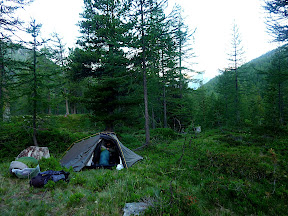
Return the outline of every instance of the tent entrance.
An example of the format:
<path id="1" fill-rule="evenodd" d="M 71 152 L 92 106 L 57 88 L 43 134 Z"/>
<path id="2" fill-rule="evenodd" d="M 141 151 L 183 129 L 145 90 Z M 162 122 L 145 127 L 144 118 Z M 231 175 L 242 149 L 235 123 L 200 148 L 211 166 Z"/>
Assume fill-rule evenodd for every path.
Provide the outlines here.
<path id="1" fill-rule="evenodd" d="M 119 164 L 123 161 L 121 153 L 117 144 L 113 139 L 101 138 L 96 146 L 90 159 L 86 166 L 88 168 L 111 168 L 118 165 Z"/>
<path id="2" fill-rule="evenodd" d="M 123 145 L 117 137 L 115 133 L 109 132 L 102 132 L 83 139 L 74 143 L 72 147 L 67 150 L 65 156 L 60 160 L 61 165 L 68 168 L 72 167 L 74 171 L 79 171 L 85 166 L 97 168 L 97 166 L 104 167 L 103 165 L 101 166 L 102 161 L 100 160 L 101 158 L 102 152 L 106 150 L 106 157 L 109 150 L 109 159 L 106 163 L 107 167 L 112 167 L 122 163 L 123 167 L 126 168 L 130 167 L 138 161 L 144 158 L 142 157 Z M 109 146 L 106 145 L 107 142 L 111 142 Z"/>

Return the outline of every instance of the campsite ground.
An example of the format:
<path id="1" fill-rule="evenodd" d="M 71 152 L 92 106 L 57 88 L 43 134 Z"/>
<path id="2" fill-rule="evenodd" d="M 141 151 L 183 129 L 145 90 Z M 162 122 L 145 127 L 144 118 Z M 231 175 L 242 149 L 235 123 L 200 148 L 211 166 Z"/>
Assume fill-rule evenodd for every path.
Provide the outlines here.
<path id="1" fill-rule="evenodd" d="M 153 204 L 152 208 L 147 211 L 147 215 L 285 215 L 288 211 L 287 161 L 288 157 L 287 146 L 288 137 L 284 130 L 280 133 L 264 133 L 250 128 L 240 130 L 213 130 L 205 131 L 196 137 L 192 134 L 178 135 L 171 130 L 159 129 L 152 131 L 152 146 L 136 152 L 145 158 L 130 168 L 119 171 L 115 170 L 85 170 L 76 173 L 70 170 L 70 182 L 50 182 L 42 189 L 30 187 L 28 180 L 11 177 L 7 170 L 12 159 L 6 156 L 0 165 L 0 215 L 122 215 L 125 203 L 143 201 Z M 74 135 L 68 133 L 69 126 L 64 125 L 66 120 L 58 124 L 64 129 L 60 131 L 53 130 L 55 140 L 65 146 L 56 148 L 56 144 L 51 137 L 50 152 L 53 158 L 40 160 L 41 171 L 62 169 L 58 162 L 62 152 L 76 139 L 88 134 L 86 129 L 84 134 L 75 133 L 75 127 L 71 127 Z M 137 131 L 132 133 L 122 131 L 118 135 L 123 144 L 132 149 L 141 145 L 145 133 Z M 73 124 L 77 124 L 78 119 L 74 119 Z M 81 129 L 85 129 L 84 125 Z"/>

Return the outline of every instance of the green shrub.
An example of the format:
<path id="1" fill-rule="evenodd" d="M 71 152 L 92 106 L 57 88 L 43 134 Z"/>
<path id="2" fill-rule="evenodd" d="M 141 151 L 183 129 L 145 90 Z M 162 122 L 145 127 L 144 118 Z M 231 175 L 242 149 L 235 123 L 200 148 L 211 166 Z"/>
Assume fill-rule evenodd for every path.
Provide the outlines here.
<path id="1" fill-rule="evenodd" d="M 8 123 L 4 124 L 1 124 L 0 137 L 0 149 L 1 147 L 0 155 L 1 161 L 12 160 L 24 149 L 28 146 L 30 146 L 33 141 L 32 142 L 32 137 L 29 132 L 29 130 L 25 130 L 25 128 L 23 128 L 21 124 L 17 123 Z"/>
<path id="2" fill-rule="evenodd" d="M 44 187 L 45 188 L 51 190 L 55 189 L 55 187 L 56 183 L 53 181 L 51 180 L 50 179 Z"/>
<path id="3" fill-rule="evenodd" d="M 134 149 L 138 147 L 142 144 L 144 140 L 144 136 L 142 135 L 136 134 L 132 134 L 126 133 L 128 134 L 118 134 L 117 136 L 118 138 L 121 142 L 122 143 L 127 147 L 131 149 Z"/>
<path id="4" fill-rule="evenodd" d="M 180 136 L 173 130 L 169 128 L 158 128 L 156 129 L 152 129 L 151 132 L 151 139 L 160 140 L 164 140 L 175 139 Z"/>
<path id="5" fill-rule="evenodd" d="M 70 184 L 79 185 L 85 185 L 87 181 L 87 178 L 83 175 L 81 174 L 83 173 L 73 173 L 73 176 L 71 177 Z"/>
<path id="6" fill-rule="evenodd" d="M 59 160 L 53 157 L 49 157 L 51 158 L 43 158 L 39 161 L 39 165 L 42 173 L 43 172 L 49 170 L 59 171 L 64 169 L 63 168 L 60 163 Z"/>
<path id="7" fill-rule="evenodd" d="M 78 192 L 73 194 L 69 197 L 69 199 L 67 203 L 67 207 L 72 207 L 76 205 L 79 205 L 80 204 L 83 197 L 84 197 L 86 196 L 82 193 Z"/>
<path id="8" fill-rule="evenodd" d="M 49 151 L 54 152 L 54 154 L 58 153 L 58 154 L 65 151 L 73 141 L 74 141 L 78 138 L 75 139 L 70 132 L 66 131 L 61 131 L 57 129 L 53 129 L 51 130 L 47 130 L 39 131 L 38 134 L 37 138 L 41 144 L 41 146 L 45 146 L 49 148 Z"/>

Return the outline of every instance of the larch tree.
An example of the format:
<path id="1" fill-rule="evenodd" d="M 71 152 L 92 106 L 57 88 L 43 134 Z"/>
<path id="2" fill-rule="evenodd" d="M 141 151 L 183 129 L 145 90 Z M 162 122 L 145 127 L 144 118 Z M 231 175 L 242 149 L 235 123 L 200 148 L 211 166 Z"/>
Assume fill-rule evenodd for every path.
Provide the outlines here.
<path id="1" fill-rule="evenodd" d="M 130 16 L 131 23 L 133 23 L 134 29 L 133 33 L 134 39 L 133 43 L 130 47 L 140 51 L 134 54 L 134 66 L 140 68 L 143 78 L 143 93 L 144 103 L 145 135 L 145 144 L 146 146 L 150 144 L 150 122 L 149 111 L 148 88 L 148 82 L 147 84 L 148 76 L 148 67 L 149 69 L 148 63 L 149 41 L 148 37 L 149 21 L 153 9 L 154 1 L 144 0 L 137 0 L 131 2 L 131 8 L 133 12 Z"/>
<path id="2" fill-rule="evenodd" d="M 143 81 L 144 114 L 145 124 L 145 145 L 149 145 L 150 141 L 150 119 L 149 110 L 152 114 L 152 127 L 155 128 L 156 115 L 158 115 L 157 119 L 160 119 L 159 114 L 163 113 L 159 107 L 159 99 L 162 86 L 158 85 L 161 83 L 160 78 L 163 74 L 164 66 L 163 61 L 164 53 L 163 53 L 166 34 L 167 34 L 166 26 L 166 18 L 163 10 L 168 0 L 138 0 L 133 2 L 132 7 L 132 11 L 134 11 L 132 18 L 134 25 L 134 42 L 131 47 L 140 51 L 135 53 L 134 60 L 134 66 L 142 73 Z M 166 108 L 164 100 L 164 109 Z M 164 117 L 164 125 L 165 123 L 165 116 Z"/>
<path id="3" fill-rule="evenodd" d="M 33 140 L 35 146 L 38 146 L 37 135 L 37 109 L 39 97 L 39 81 L 37 63 L 37 55 L 38 47 L 41 45 L 38 40 L 38 36 L 39 36 L 42 25 L 36 23 L 35 19 L 30 22 L 29 28 L 28 26 L 27 31 L 31 35 L 33 39 L 30 43 L 32 47 L 32 54 L 33 58 L 31 66 L 31 71 L 32 75 L 31 77 L 32 81 L 31 86 L 31 92 L 32 110 L 32 114 Z"/>
<path id="4" fill-rule="evenodd" d="M 287 118 L 287 112 L 285 112 L 285 104 L 287 104 L 287 97 L 285 101 L 285 96 L 287 93 L 287 87 L 286 89 L 288 78 L 288 64 L 287 47 L 279 47 L 275 52 L 274 56 L 272 57 L 271 64 L 267 71 L 264 72 L 265 76 L 266 84 L 265 91 L 264 96 L 265 94 L 266 108 L 266 115 L 265 122 L 270 126 L 276 128 L 284 125 L 287 121 L 286 116 Z"/>
<path id="5" fill-rule="evenodd" d="M 15 12 L 31 2 L 31 0 L 7 0 L 5 1 L 0 1 L 0 121 L 9 119 L 10 113 L 10 107 L 8 87 L 7 75 L 15 63 L 12 62 L 16 60 L 14 60 L 10 57 L 7 56 L 7 52 L 14 50 L 12 49 L 17 49 L 13 44 L 13 39 L 20 39 L 17 36 L 16 31 L 21 28 L 22 22 L 16 17 Z"/>
<path id="6" fill-rule="evenodd" d="M 275 41 L 280 42 L 287 42 L 288 38 L 288 21 L 287 23 L 288 17 L 288 2 L 284 0 L 266 0 L 265 3 L 264 9 L 268 12 L 267 15 L 267 22 L 266 22 L 268 30 L 271 32 L 274 37 Z"/>
<path id="7" fill-rule="evenodd" d="M 234 84 L 235 94 L 234 98 L 235 120 L 238 125 L 240 122 L 240 99 L 239 78 L 239 72 L 238 68 L 243 64 L 244 58 L 244 51 L 243 49 L 241 36 L 237 25 L 234 21 L 232 28 L 231 48 L 230 53 L 228 53 L 229 58 L 228 59 L 230 63 L 228 70 L 230 70 L 234 75 Z"/>
<path id="8" fill-rule="evenodd" d="M 169 86 L 167 84 L 167 105 L 170 121 L 173 120 L 173 125 L 177 125 L 178 131 L 181 131 L 188 126 L 192 120 L 192 116 L 190 111 L 189 98 L 190 91 L 188 86 L 188 82 L 192 80 L 192 77 L 195 72 L 192 68 L 194 54 L 193 51 L 192 42 L 196 28 L 192 32 L 185 23 L 185 20 L 182 15 L 183 12 L 181 6 L 176 6 L 170 16 L 170 34 L 173 41 L 173 47 L 172 56 L 174 56 L 174 61 L 169 63 L 170 67 L 168 74 L 167 72 Z M 175 131 L 177 129 L 174 127 Z M 170 64 L 174 64 L 173 66 Z"/>
<path id="9" fill-rule="evenodd" d="M 287 95 L 287 89 L 283 88 L 287 85 L 287 78 L 288 74 L 287 65 L 287 45 L 281 46 L 279 45 L 275 55 L 272 60 L 271 65 L 266 72 L 266 76 L 267 86 L 265 93 L 268 98 L 267 103 L 269 110 L 267 113 L 270 115 L 269 119 L 275 121 L 272 121 L 274 125 L 283 125 L 285 122 L 285 110 L 284 95 Z M 288 39 L 288 1 L 278 0 L 266 0 L 264 8 L 267 12 L 267 28 L 274 38 L 274 41 L 280 44 L 287 43 Z M 273 112 L 269 114 L 269 112 L 273 107 Z"/>
<path id="10" fill-rule="evenodd" d="M 65 45 L 63 42 L 63 40 L 58 33 L 55 33 L 51 36 L 53 36 L 53 39 L 52 40 L 54 44 L 53 52 L 53 56 L 52 57 L 57 65 L 59 65 L 61 69 L 61 73 L 60 76 L 62 80 L 60 89 L 61 87 L 63 90 L 63 95 L 65 99 L 65 108 L 66 112 L 65 114 L 66 116 L 70 114 L 69 109 L 69 104 L 67 83 L 68 81 L 66 77 L 66 69 L 67 61 L 65 55 Z"/>

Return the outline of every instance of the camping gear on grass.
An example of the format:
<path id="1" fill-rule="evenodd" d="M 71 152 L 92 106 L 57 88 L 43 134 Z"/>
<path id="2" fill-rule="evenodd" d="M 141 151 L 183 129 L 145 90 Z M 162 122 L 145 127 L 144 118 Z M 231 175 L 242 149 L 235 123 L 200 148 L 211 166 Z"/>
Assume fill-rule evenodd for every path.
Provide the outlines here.
<path id="1" fill-rule="evenodd" d="M 27 168 L 20 170 L 22 169 L 12 169 L 11 172 L 15 174 L 18 178 L 32 178 L 37 175 L 40 171 L 40 168 L 38 164 L 36 168 Z"/>
<path id="2" fill-rule="evenodd" d="M 42 158 L 49 158 L 50 156 L 49 149 L 46 147 L 31 146 L 27 148 L 22 151 L 16 158 L 16 160 L 23 157 L 32 157 L 38 160 L 40 160 Z"/>
<path id="3" fill-rule="evenodd" d="M 38 175 L 32 178 L 29 183 L 31 185 L 29 186 L 39 187 L 43 187 L 47 184 L 49 180 L 56 182 L 61 181 L 59 180 L 67 181 L 70 173 L 68 172 L 62 171 L 64 170 L 58 171 L 49 170 L 47 171 L 38 173 Z"/>
<path id="4" fill-rule="evenodd" d="M 68 150 L 64 157 L 60 161 L 61 165 L 67 168 L 72 167 L 74 171 L 79 171 L 86 166 L 92 168 L 100 168 L 98 167 L 106 168 L 110 168 L 116 166 L 122 162 L 123 167 L 126 168 L 131 167 L 135 163 L 143 158 L 134 152 L 123 145 L 118 139 L 115 133 L 109 132 L 102 132 L 97 134 L 96 134 L 80 141 L 72 144 L 72 149 Z M 109 165 L 101 165 L 100 163 L 101 147 L 108 142 L 112 144 L 111 148 L 116 151 L 110 152 L 109 161 Z"/>
<path id="5" fill-rule="evenodd" d="M 9 170 L 11 174 L 12 173 L 12 169 L 19 169 L 21 170 L 27 168 L 29 167 L 25 164 L 19 161 L 12 161 L 10 164 Z"/>
<path id="6" fill-rule="evenodd" d="M 18 178 L 31 178 L 37 175 L 40 171 L 40 166 L 39 168 L 38 160 L 32 157 L 23 157 L 18 159 L 15 161 L 11 161 L 9 169 L 10 173 L 14 173 Z"/>

